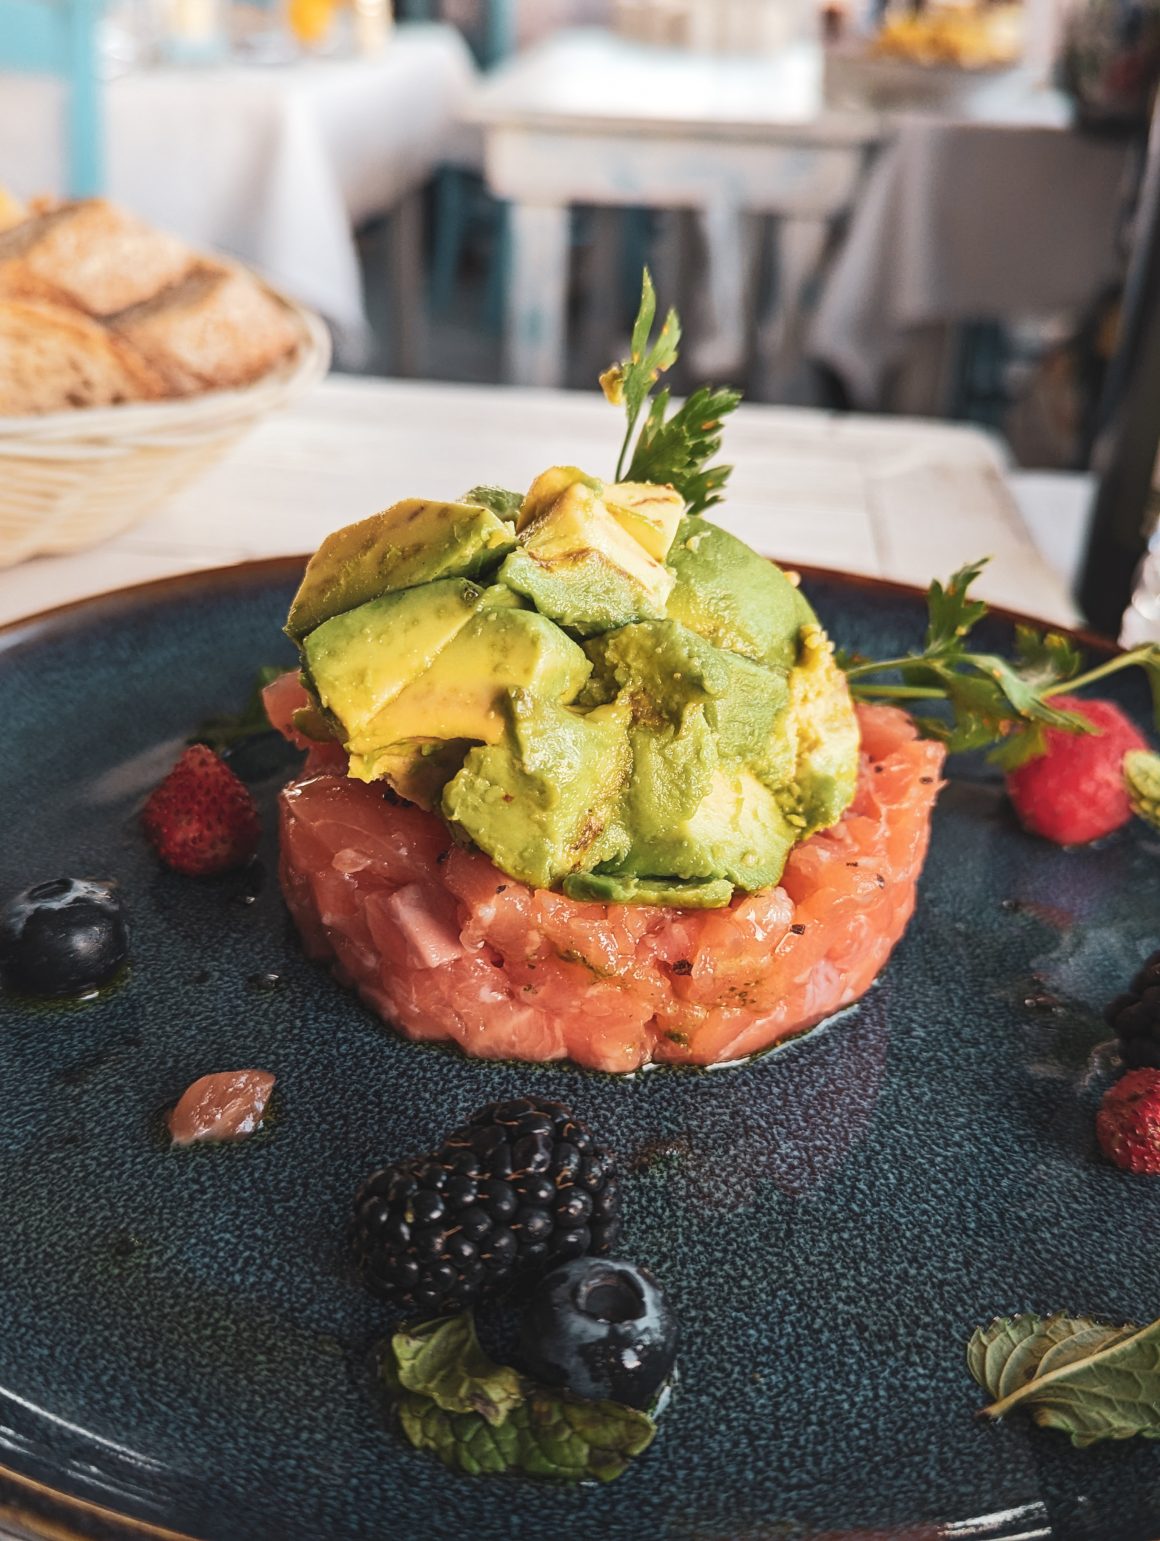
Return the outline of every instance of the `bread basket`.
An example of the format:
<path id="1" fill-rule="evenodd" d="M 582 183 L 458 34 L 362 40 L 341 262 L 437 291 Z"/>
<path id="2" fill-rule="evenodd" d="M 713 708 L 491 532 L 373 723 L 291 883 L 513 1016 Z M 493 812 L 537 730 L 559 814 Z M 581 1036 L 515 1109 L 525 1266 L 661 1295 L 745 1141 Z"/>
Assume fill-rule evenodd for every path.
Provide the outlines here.
<path id="1" fill-rule="evenodd" d="M 62 553 L 89 547 L 128 528 L 213 465 L 263 417 L 297 397 L 324 377 L 330 362 L 330 336 L 323 322 L 310 312 L 279 295 L 297 322 L 302 339 L 290 357 L 250 386 L 165 401 L 82 409 L 34 416 L 0 417 L 0 569 L 37 555 Z"/>

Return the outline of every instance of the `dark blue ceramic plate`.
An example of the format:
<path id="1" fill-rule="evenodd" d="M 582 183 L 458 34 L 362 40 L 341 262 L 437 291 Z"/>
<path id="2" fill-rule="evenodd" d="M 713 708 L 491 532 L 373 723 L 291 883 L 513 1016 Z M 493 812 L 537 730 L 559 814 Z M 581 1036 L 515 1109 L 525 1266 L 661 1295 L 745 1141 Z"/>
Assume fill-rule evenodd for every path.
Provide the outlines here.
<path id="1" fill-rule="evenodd" d="M 244 699 L 258 664 L 290 659 L 279 630 L 300 564 L 281 561 L 130 591 L 17 627 L 0 636 L 1 892 L 62 874 L 117 877 L 132 913 L 132 971 L 123 986 L 88 1006 L 0 1005 L 0 1462 L 9 1473 L 0 1501 L 36 1534 L 110 1536 L 174 1531 L 215 1541 L 362 1541 L 438 1537 L 717 1541 L 835 1537 L 1049 1537 L 1134 1541 L 1160 1534 L 1160 1448 L 1140 1441 L 1079 1451 L 1020 1417 L 994 1428 L 974 1417 L 983 1399 L 963 1365 L 969 1332 L 996 1313 L 1056 1307 L 1138 1321 L 1160 1315 L 1160 1180 L 1132 1179 L 1099 1160 L 1092 1111 L 1115 1066 L 1099 1011 L 1160 939 L 1160 839 L 1137 826 L 1092 849 L 1065 853 L 1018 831 L 992 769 L 964 760 L 941 797 L 916 919 L 880 982 L 861 1006 L 796 1045 L 743 1068 L 617 1080 L 572 1069 L 478 1064 L 398 1040 L 299 954 L 272 876 L 256 896 L 238 879 L 195 883 L 160 870 L 137 833 L 137 809 L 197 722 Z M 518 1480 L 457 1478 L 383 1429 L 367 1361 L 384 1319 L 348 1273 L 341 1239 L 352 1190 L 374 1162 L 423 1150 L 484 1101 L 527 1091 L 567 1100 L 621 1155 L 627 1168 L 625 1250 L 667 1283 L 685 1324 L 681 1385 L 652 1451 L 612 1487 L 560 1490 Z M 171 1154 L 160 1133 L 161 1111 L 200 1073 L 250 1064 L 278 1075 L 273 1125 L 246 1145 Z M 837 640 L 883 657 L 918 642 L 922 600 L 909 592 L 819 573 L 808 588 Z M 1115 695 L 1145 721 L 1143 686 L 1116 682 Z M 268 832 L 277 772 L 259 783 Z M 1010 645 L 1009 624 L 993 622 L 991 645 Z"/>

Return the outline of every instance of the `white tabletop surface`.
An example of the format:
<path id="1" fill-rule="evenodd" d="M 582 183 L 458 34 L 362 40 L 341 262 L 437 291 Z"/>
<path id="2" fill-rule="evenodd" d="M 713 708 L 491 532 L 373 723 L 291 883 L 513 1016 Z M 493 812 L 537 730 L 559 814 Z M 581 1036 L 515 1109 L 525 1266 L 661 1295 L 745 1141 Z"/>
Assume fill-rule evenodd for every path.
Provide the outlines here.
<path id="1" fill-rule="evenodd" d="M 882 116 L 872 111 L 827 110 L 822 94 L 822 50 L 805 42 L 771 54 L 708 54 L 635 42 L 598 29 L 565 31 L 512 59 L 477 88 L 469 109 L 471 117 L 483 123 L 640 133 L 661 137 L 696 129 L 697 134 L 717 138 L 751 138 L 776 131 L 780 139 L 797 135 L 847 144 L 874 141 L 882 132 Z"/>
<path id="2" fill-rule="evenodd" d="M 374 58 L 304 59 L 284 64 L 138 69 L 106 83 L 107 195 L 197 247 L 225 250 L 263 272 L 272 282 L 346 329 L 360 329 L 364 317 L 355 228 L 370 216 L 386 212 L 431 175 L 451 143 L 461 106 L 474 84 L 475 70 L 462 35 L 450 26 L 408 24 L 396 27 L 382 54 Z M 0 184 L 23 198 L 58 190 L 62 165 L 60 91 L 42 78 L 4 75 L 0 77 Z"/>
<path id="3" fill-rule="evenodd" d="M 578 394 L 333 378 L 300 403 L 263 424 L 218 467 L 133 530 L 87 553 L 34 560 L 0 574 L 0 624 L 90 594 L 177 573 L 270 555 L 308 552 L 330 531 L 409 495 L 452 498 L 481 481 L 524 489 L 541 470 L 556 463 L 578 464 L 595 474 L 612 475 L 623 419 L 595 392 Z M 1039 555 L 1007 487 L 1004 455 L 995 440 L 974 429 L 895 419 L 847 418 L 795 409 L 745 405 L 727 427 L 727 458 L 736 465 L 727 501 L 713 516 L 762 551 L 783 560 L 887 577 L 923 586 L 977 556 L 993 557 L 979 591 L 993 601 L 1061 623 L 1076 617 L 1064 579 Z"/>
<path id="4" fill-rule="evenodd" d="M 887 135 L 898 111 L 826 100 L 824 50 L 818 42 L 801 41 L 771 52 L 711 53 L 639 42 L 599 29 L 569 29 L 514 57 L 478 85 L 468 110 L 474 119 L 486 123 L 616 132 L 626 129 L 660 137 L 689 131 L 715 138 L 786 137 L 796 131 L 813 142 L 866 143 Z M 955 115 L 977 122 L 1061 128 L 1071 123 L 1071 107 L 1061 93 L 1040 83 L 1031 71 L 1013 70 L 984 75 L 955 108 Z"/>

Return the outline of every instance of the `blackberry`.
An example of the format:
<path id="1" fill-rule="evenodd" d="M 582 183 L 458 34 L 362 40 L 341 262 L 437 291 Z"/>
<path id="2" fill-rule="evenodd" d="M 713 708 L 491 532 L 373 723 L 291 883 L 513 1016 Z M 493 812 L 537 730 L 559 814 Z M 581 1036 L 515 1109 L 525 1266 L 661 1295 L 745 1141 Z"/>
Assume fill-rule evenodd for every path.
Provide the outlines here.
<path id="1" fill-rule="evenodd" d="M 529 1098 L 488 1105 L 452 1134 L 434 1155 L 387 1166 L 368 1177 L 355 1196 L 354 1249 L 367 1286 L 399 1306 L 439 1310 L 460 1310 L 482 1296 L 562 1262 L 591 1253 L 606 1254 L 615 1243 L 619 1228 L 619 1194 L 614 1159 L 596 1145 L 588 1129 L 563 1105 Z"/>
<path id="2" fill-rule="evenodd" d="M 1128 991 L 1112 1001 L 1105 1011 L 1105 1020 L 1118 1035 L 1122 1059 L 1130 1067 L 1160 1067 L 1160 951 L 1152 955 L 1132 980 Z"/>

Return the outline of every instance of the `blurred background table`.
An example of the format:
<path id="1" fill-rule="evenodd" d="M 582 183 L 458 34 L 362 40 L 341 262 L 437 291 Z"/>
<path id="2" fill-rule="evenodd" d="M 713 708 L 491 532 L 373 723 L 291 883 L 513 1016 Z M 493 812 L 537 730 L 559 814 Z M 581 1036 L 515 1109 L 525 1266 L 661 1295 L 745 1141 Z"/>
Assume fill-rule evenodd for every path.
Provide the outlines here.
<path id="1" fill-rule="evenodd" d="M 106 192 L 109 197 L 203 249 L 215 247 L 237 256 L 349 334 L 365 328 L 363 289 L 354 231 L 367 219 L 392 212 L 400 216 L 391 252 L 397 265 L 390 287 L 405 337 L 419 312 L 413 297 L 422 282 L 418 212 L 407 204 L 440 164 L 476 73 L 463 35 L 449 25 L 398 25 L 381 55 L 371 58 L 301 58 L 285 64 L 230 61 L 219 66 L 135 68 L 105 83 Z M 37 77 L 4 76 L 0 90 L 0 185 L 27 197 L 58 187 L 63 162 L 58 84 Z"/>
<path id="2" fill-rule="evenodd" d="M 1083 135 L 1075 128 L 1073 107 L 1059 94 L 1017 71 L 1003 80 L 981 83 L 962 115 L 901 114 L 893 124 L 891 139 L 866 179 L 845 239 L 824 284 L 808 340 L 808 353 L 839 376 L 851 404 L 867 410 L 934 411 L 949 404 L 947 334 L 962 322 L 1019 320 L 1082 308 L 1123 272 L 1117 242 L 1130 146 L 1124 139 Z"/>
<path id="3" fill-rule="evenodd" d="M 706 271 L 717 324 L 733 342 L 742 324 L 741 218 L 747 213 L 782 216 L 781 308 L 783 328 L 789 328 L 802 283 L 811 270 L 829 221 L 850 204 L 868 148 L 880 139 L 884 126 L 878 112 L 827 111 L 822 97 L 822 51 L 807 43 L 764 55 L 720 54 L 707 69 L 705 56 L 692 51 L 648 46 L 592 29 L 562 32 L 492 73 L 478 90 L 468 112 L 485 130 L 485 173 L 493 194 L 513 201 L 507 333 L 508 376 L 517 384 L 557 385 L 563 381 L 570 205 L 694 209 L 705 217 L 711 257 Z"/>
<path id="4" fill-rule="evenodd" d="M 226 461 L 140 526 L 94 550 L 67 557 L 41 558 L 0 574 L 0 623 L 89 594 L 191 570 L 266 556 L 311 551 L 328 532 L 408 494 L 452 498 L 481 481 L 524 489 L 546 465 L 575 463 L 598 470 L 612 464 L 618 444 L 619 416 L 597 395 L 331 378 L 296 406 L 262 424 Z M 1059 623 L 1076 618 L 1065 580 L 1042 556 L 1028 533 L 1009 484 L 1007 460 L 997 439 L 974 428 L 902 420 L 865 419 L 790 408 L 742 406 L 729 424 L 729 454 L 736 467 L 719 521 L 759 549 L 782 560 L 896 579 L 922 587 L 972 558 L 992 554 L 979 591 L 991 600 Z M 1044 532 L 1047 546 L 1060 543 L 1057 520 Z"/>

